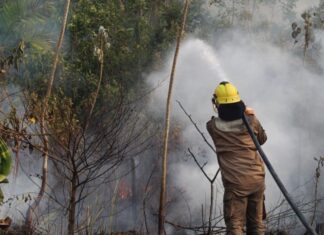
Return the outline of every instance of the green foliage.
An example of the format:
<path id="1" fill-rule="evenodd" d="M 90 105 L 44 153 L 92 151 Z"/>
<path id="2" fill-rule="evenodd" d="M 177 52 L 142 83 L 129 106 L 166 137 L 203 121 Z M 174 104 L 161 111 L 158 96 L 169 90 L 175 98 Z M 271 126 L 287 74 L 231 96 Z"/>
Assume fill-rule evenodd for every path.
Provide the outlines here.
<path id="1" fill-rule="evenodd" d="M 24 53 L 24 50 L 25 46 L 24 41 L 22 41 L 18 44 L 19 45 L 10 51 L 12 52 L 3 51 L 0 55 L 0 74 L 2 74 L 6 73 L 6 69 L 10 68 L 12 65 L 17 71 L 18 69 L 18 65 Z"/>
<path id="2" fill-rule="evenodd" d="M 168 50 L 174 41 L 176 35 L 178 22 L 180 19 L 182 4 L 178 2 L 170 4 L 164 4 L 156 5 L 156 3 L 149 1 L 100 1 L 92 2 L 81 0 L 73 5 L 71 20 L 69 24 L 71 47 L 65 58 L 65 69 L 64 76 L 66 79 L 61 81 L 61 85 L 68 96 L 72 98 L 73 102 L 76 106 L 80 104 L 84 103 L 84 98 L 89 96 L 95 89 L 99 75 L 99 62 L 94 52 L 96 44 L 97 32 L 100 26 L 106 27 L 109 38 L 109 42 L 111 46 L 104 55 L 104 78 L 102 87 L 98 98 L 98 104 L 102 104 L 102 99 L 105 98 L 107 106 L 113 100 L 116 94 L 122 92 L 127 96 L 132 93 L 131 91 L 140 85 L 142 81 L 142 74 L 149 68 L 156 57 L 159 57 Z M 151 15 L 154 8 L 157 14 L 153 16 Z"/>
<path id="3" fill-rule="evenodd" d="M 0 40 L 2 45 L 7 46 L 13 46 L 19 42 L 17 41 L 23 40 L 31 47 L 39 49 L 50 49 L 50 31 L 53 27 L 49 19 L 51 15 L 55 8 L 54 1 L 25 0 L 5 0 L 0 3 Z"/>
<path id="4" fill-rule="evenodd" d="M 52 57 L 51 55 L 54 42 L 53 38 L 57 38 L 57 26 L 56 7 L 60 4 L 56 1 L 24 0 L 5 0 L 0 2 L 0 60 L 1 70 L 12 65 L 17 69 L 20 62 L 25 61 L 20 66 L 19 73 L 8 73 L 6 79 L 23 88 L 44 92 L 46 83 L 46 77 L 52 62 Z M 8 50 L 11 48 L 16 48 L 12 51 Z M 24 55 L 21 54 L 23 50 Z"/>
<path id="5" fill-rule="evenodd" d="M 143 84 L 143 75 L 153 64 L 159 65 L 163 57 L 173 46 L 175 39 L 183 5 L 180 1 L 171 1 L 167 3 L 144 0 L 138 1 L 93 1 L 81 0 L 72 2 L 72 6 L 69 19 L 68 33 L 65 39 L 67 47 L 63 50 L 55 80 L 54 89 L 61 90 L 63 94 L 71 99 L 75 110 L 80 110 L 79 114 L 83 114 L 92 93 L 96 88 L 100 72 L 100 62 L 94 52 L 98 48 L 97 33 L 100 26 L 104 27 L 107 31 L 110 47 L 104 54 L 104 77 L 99 94 L 97 105 L 108 105 L 114 103 L 116 95 L 121 93 L 130 99 Z M 54 41 L 47 38 L 54 38 L 51 33 L 58 33 L 57 27 L 50 27 L 53 21 L 48 19 L 53 19 L 59 11 L 60 2 L 31 0 L 13 1 L 6 0 L 1 3 L 0 16 L 2 20 L 1 35 L 7 35 L 2 40 L 10 42 L 22 37 L 26 42 L 25 60 L 20 73 L 10 77 L 18 84 L 30 92 L 34 92 L 41 97 L 45 94 L 49 73 L 53 59 L 51 48 Z M 188 31 L 192 32 L 197 28 L 210 23 L 206 19 L 206 12 L 201 11 L 203 3 L 197 0 L 193 0 L 188 22 Z"/>

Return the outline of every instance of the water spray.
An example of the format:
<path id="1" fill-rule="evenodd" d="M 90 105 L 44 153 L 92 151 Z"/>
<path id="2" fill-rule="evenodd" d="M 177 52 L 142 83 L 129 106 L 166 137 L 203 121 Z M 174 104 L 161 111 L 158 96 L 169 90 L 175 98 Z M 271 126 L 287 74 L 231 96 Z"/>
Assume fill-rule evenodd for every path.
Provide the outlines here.
<path id="1" fill-rule="evenodd" d="M 216 72 L 219 77 L 221 81 L 229 81 L 228 77 L 221 65 L 217 56 L 215 53 L 211 53 L 209 50 L 205 49 L 202 53 L 203 53 L 204 57 L 205 58 L 207 63 L 209 63 L 210 67 Z"/>

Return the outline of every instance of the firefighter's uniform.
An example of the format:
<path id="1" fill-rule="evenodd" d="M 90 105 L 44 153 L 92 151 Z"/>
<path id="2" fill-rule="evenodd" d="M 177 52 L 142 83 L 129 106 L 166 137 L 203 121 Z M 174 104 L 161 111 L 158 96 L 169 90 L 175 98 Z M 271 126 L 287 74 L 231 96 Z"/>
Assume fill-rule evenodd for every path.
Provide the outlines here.
<path id="1" fill-rule="evenodd" d="M 265 227 L 263 223 L 264 209 L 265 172 L 264 165 L 248 132 L 242 120 L 238 119 L 229 121 L 225 121 L 218 117 L 213 117 L 207 124 L 207 129 L 212 138 L 215 145 L 219 164 L 221 171 L 223 184 L 225 189 L 224 198 L 224 217 L 227 229 L 227 235 L 239 235 L 243 234 L 245 223 L 246 225 L 247 234 L 252 235 L 264 235 L 265 231 Z M 265 142 L 267 138 L 266 134 L 254 113 L 246 116 L 261 145 Z"/>

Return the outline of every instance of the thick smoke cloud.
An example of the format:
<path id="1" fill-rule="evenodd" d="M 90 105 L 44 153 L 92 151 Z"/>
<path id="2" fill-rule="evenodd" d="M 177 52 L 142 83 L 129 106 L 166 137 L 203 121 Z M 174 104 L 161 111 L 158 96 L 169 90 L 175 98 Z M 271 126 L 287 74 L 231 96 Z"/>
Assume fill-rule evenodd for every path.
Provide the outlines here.
<path id="1" fill-rule="evenodd" d="M 307 1 L 303 0 L 299 0 L 298 2 L 297 0 L 296 7 L 296 12 L 300 13 L 300 14 L 304 12 L 306 8 L 307 9 L 312 8 L 318 6 L 320 2 L 320 0 Z"/>
<path id="2" fill-rule="evenodd" d="M 316 165 L 312 157 L 317 157 L 324 153 L 324 148 L 321 142 L 324 131 L 322 124 L 324 108 L 322 87 L 324 87 L 324 81 L 321 77 L 322 73 L 311 72 L 304 63 L 302 59 L 291 52 L 250 36 L 243 36 L 238 32 L 225 35 L 213 45 L 205 41 L 195 38 L 187 39 L 182 45 L 178 62 L 172 104 L 173 122 L 182 123 L 183 151 L 178 150 L 170 153 L 171 161 L 177 158 L 177 163 L 172 164 L 171 168 L 172 182 L 183 190 L 192 208 L 191 214 L 200 215 L 201 205 L 208 201 L 209 189 L 209 184 L 193 161 L 194 160 L 183 161 L 186 150 L 189 146 L 195 152 L 202 163 L 209 161 L 206 170 L 212 176 L 218 168 L 215 154 L 209 149 L 188 119 L 177 105 L 176 100 L 181 102 L 211 142 L 204 124 L 215 114 L 211 105 L 211 97 L 214 89 L 222 80 L 228 80 L 232 82 L 238 87 L 241 97 L 247 105 L 255 109 L 256 114 L 268 134 L 268 141 L 263 147 L 277 172 L 288 189 L 294 196 L 301 195 L 306 190 L 313 190 L 312 179 Z M 168 84 L 164 81 L 152 96 L 149 108 L 155 115 L 163 117 L 165 109 Z M 274 206 L 280 197 L 280 192 L 268 172 L 266 178 L 266 204 L 268 208 Z M 172 56 L 170 55 L 164 68 L 160 71 L 154 72 L 147 78 L 147 82 L 153 87 L 157 85 L 168 76 L 171 66 Z M 309 191 L 306 198 L 313 197 L 313 192 Z M 221 207 L 221 194 L 218 194 L 218 202 Z M 218 191 L 222 192 L 220 181 L 218 181 Z M 322 63 L 323 58 L 318 58 L 318 64 Z M 319 192 L 324 192 L 322 187 Z M 324 180 L 322 176 L 319 180 Z"/>

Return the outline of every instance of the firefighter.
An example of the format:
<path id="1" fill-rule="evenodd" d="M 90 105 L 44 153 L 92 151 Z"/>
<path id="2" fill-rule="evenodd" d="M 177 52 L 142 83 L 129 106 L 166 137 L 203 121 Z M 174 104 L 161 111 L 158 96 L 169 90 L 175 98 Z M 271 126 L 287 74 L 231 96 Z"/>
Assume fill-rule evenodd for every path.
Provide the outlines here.
<path id="1" fill-rule="evenodd" d="M 218 117 L 212 117 L 207 124 L 207 129 L 212 138 L 215 145 L 224 187 L 224 195 L 223 199 L 224 205 L 224 218 L 226 226 L 227 235 L 242 235 L 246 224 L 246 234 L 251 235 L 261 235 L 265 234 L 265 227 L 262 220 L 265 218 L 264 203 L 265 177 L 265 170 L 264 165 L 249 134 L 242 120 L 242 115 L 246 114 L 249 123 L 258 139 L 259 143 L 263 144 L 267 138 L 266 134 L 251 108 L 247 108 L 241 99 L 235 86 L 228 82 L 222 82 L 216 87 L 212 101 L 215 109 L 218 113 Z"/>

